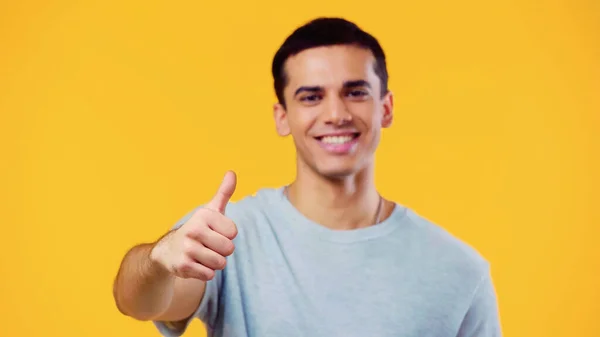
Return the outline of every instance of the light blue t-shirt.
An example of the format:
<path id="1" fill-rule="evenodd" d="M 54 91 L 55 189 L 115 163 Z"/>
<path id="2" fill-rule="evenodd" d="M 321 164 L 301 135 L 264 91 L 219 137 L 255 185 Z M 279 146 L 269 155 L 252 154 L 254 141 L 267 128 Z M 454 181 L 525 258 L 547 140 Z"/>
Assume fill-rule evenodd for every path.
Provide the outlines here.
<path id="1" fill-rule="evenodd" d="M 217 272 L 215 278 L 207 283 L 205 295 L 194 316 L 204 322 L 209 337 L 294 337 L 298 336 L 325 337 L 501 337 L 496 295 L 487 261 L 471 247 L 408 208 L 398 204 L 389 218 L 374 226 L 353 230 L 332 230 L 308 220 L 286 199 L 282 188 L 266 188 L 227 206 L 226 213 L 238 226 L 238 235 L 234 240 L 236 248 L 224 270 Z M 168 337 L 181 336 L 189 325 L 188 321 L 179 329 L 159 321 L 154 323 L 162 335 Z M 174 226 L 181 226 L 191 215 L 191 211 Z"/>

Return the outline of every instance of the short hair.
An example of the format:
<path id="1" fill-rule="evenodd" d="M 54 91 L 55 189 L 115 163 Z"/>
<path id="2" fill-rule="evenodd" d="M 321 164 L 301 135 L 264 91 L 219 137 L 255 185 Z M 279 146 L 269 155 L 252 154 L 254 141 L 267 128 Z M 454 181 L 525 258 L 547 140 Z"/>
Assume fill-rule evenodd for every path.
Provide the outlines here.
<path id="1" fill-rule="evenodd" d="M 285 107 L 285 102 L 283 91 L 287 84 L 288 80 L 284 67 L 286 60 L 290 57 L 308 49 L 324 46 L 343 45 L 352 45 L 370 50 L 375 58 L 374 72 L 378 75 L 381 85 L 381 96 L 385 95 L 388 91 L 388 76 L 385 53 L 376 38 L 362 29 L 356 24 L 345 19 L 334 17 L 319 17 L 301 26 L 294 31 L 286 39 L 275 54 L 272 63 L 272 73 L 275 93 L 279 102 Z"/>

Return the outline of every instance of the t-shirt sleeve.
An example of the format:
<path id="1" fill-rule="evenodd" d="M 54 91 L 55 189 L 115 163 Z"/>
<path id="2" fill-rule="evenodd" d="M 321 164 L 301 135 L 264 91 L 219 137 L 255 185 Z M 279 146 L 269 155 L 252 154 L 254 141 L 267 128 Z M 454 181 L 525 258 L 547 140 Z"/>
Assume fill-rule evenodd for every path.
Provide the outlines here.
<path id="1" fill-rule="evenodd" d="M 193 315 L 183 321 L 174 322 L 152 321 L 162 336 L 167 337 L 179 337 L 184 334 L 192 320 L 196 318 L 200 319 L 208 329 L 209 328 L 214 325 L 219 305 L 219 289 L 221 288 L 222 278 L 222 270 L 216 270 L 214 278 L 206 283 L 206 288 L 202 299 Z M 171 229 L 177 229 L 190 219 L 196 210 L 203 206 L 199 206 L 191 211 L 178 221 Z"/>
<path id="2" fill-rule="evenodd" d="M 474 294 L 472 302 L 463 320 L 457 337 L 501 337 L 502 335 L 498 309 L 497 296 L 491 275 L 488 269 L 480 281 Z"/>
<path id="3" fill-rule="evenodd" d="M 219 304 L 219 290 L 222 278 L 222 271 L 217 271 L 214 278 L 206 283 L 206 287 L 204 295 L 198 307 L 192 316 L 184 320 L 176 322 L 171 322 L 153 321 L 154 324 L 162 336 L 167 337 L 179 337 L 183 335 L 194 318 L 198 318 L 207 327 L 205 328 L 211 329 L 214 324 L 218 310 Z"/>

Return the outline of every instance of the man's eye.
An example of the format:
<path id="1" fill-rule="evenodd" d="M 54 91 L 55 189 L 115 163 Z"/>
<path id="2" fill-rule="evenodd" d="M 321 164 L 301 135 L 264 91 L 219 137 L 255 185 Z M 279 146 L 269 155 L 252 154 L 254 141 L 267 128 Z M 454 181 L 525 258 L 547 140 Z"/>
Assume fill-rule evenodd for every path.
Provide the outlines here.
<path id="1" fill-rule="evenodd" d="M 348 95 L 351 97 L 362 97 L 368 95 L 368 93 L 362 90 L 353 90 L 348 93 Z"/>
<path id="2" fill-rule="evenodd" d="M 317 101 L 320 97 L 319 95 L 313 94 L 315 95 L 310 95 L 302 97 L 301 100 L 303 101 L 312 102 Z"/>

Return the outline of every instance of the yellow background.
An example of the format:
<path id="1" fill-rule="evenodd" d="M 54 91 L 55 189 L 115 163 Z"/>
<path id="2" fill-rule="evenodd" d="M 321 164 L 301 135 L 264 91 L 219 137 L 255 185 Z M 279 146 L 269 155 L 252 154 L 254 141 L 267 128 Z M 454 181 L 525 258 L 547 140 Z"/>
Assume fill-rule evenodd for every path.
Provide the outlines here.
<path id="1" fill-rule="evenodd" d="M 113 303 L 111 285 L 122 255 L 133 244 L 157 238 L 190 209 L 212 197 L 226 169 L 235 169 L 239 178 L 235 201 L 261 187 L 287 184 L 294 176 L 294 155 L 291 140 L 276 137 L 270 111 L 274 98 L 269 66 L 274 51 L 293 28 L 318 15 L 337 15 L 352 19 L 379 38 L 389 56 L 390 85 L 396 95 L 395 125 L 385 132 L 377 163 L 377 185 L 387 197 L 408 205 L 476 247 L 492 263 L 505 336 L 546 337 L 600 336 L 600 243 L 600 179 L 600 2 L 596 1 L 401 1 L 309 1 L 300 2 L 194 1 L 4 1 L 0 6 L 0 224 L 0 336 L 159 336 L 153 326 L 120 316 Z M 188 336 L 204 336 L 201 324 L 194 322 Z"/>

